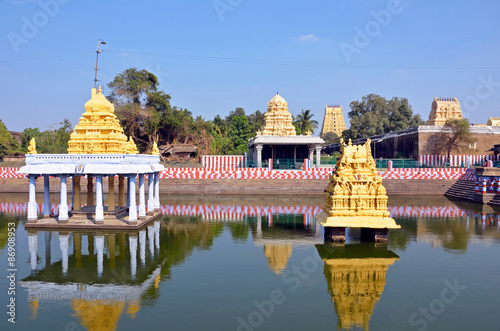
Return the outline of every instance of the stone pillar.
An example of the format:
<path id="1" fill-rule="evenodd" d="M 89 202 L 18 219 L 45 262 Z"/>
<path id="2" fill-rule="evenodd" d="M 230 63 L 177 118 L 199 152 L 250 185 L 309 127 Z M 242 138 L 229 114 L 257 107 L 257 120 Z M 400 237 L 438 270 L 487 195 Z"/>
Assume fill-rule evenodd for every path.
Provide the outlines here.
<path id="1" fill-rule="evenodd" d="M 129 204 L 129 224 L 137 224 L 137 213 L 136 196 L 135 183 L 136 185 L 135 177 L 135 173 L 134 175 L 130 175 L 128 178 L 129 188 L 128 196 Z"/>
<path id="2" fill-rule="evenodd" d="M 94 202 L 93 187 L 93 178 L 89 175 L 87 175 L 87 206 L 92 207 L 90 206 L 94 206 Z"/>
<path id="3" fill-rule="evenodd" d="M 345 242 L 345 227 L 325 227 L 324 230 L 324 238 L 325 242 Z"/>
<path id="4" fill-rule="evenodd" d="M 29 175 L 29 194 L 28 211 L 28 215 L 27 215 L 29 224 L 30 223 L 36 223 L 37 219 L 37 215 L 36 194 L 36 185 L 35 183 L 36 179 L 35 175 Z"/>
<path id="5" fill-rule="evenodd" d="M 148 197 L 147 214 L 154 214 L 154 174 L 150 173 L 152 174 L 148 174 Z"/>
<path id="6" fill-rule="evenodd" d="M 37 269 L 37 232 L 28 232 L 28 240 L 30 256 L 30 260 L 31 270 L 33 271 Z"/>
<path id="7" fill-rule="evenodd" d="M 104 236 L 102 235 L 96 235 L 95 237 L 95 241 L 97 252 L 97 276 L 100 278 L 102 276 L 103 270 L 103 261 L 104 241 Z"/>
<path id="8" fill-rule="evenodd" d="M 131 264 L 131 276 L 132 280 L 136 280 L 137 264 L 137 243 L 138 239 L 136 235 L 130 233 L 129 238 L 129 244 Z"/>
<path id="9" fill-rule="evenodd" d="M 127 188 L 126 203 L 126 207 L 129 208 L 130 206 L 130 177 L 127 177 Z"/>
<path id="10" fill-rule="evenodd" d="M 59 232 L 59 239 L 61 252 L 62 260 L 62 269 L 63 275 L 67 275 L 68 269 L 68 258 L 69 242 L 69 238 L 68 233 L 65 233 Z"/>
<path id="11" fill-rule="evenodd" d="M 44 238 L 45 242 L 45 266 L 46 268 L 51 265 L 51 242 L 52 232 L 46 230 Z"/>
<path id="12" fill-rule="evenodd" d="M 50 175 L 46 174 L 47 175 L 43 175 L 44 181 L 44 203 L 43 210 L 44 218 L 49 218 L 51 213 L 50 194 Z"/>
<path id="13" fill-rule="evenodd" d="M 73 233 L 74 248 L 75 262 L 75 267 L 78 268 L 82 268 L 82 256 L 81 252 L 82 248 L 82 235 Z"/>
<path id="14" fill-rule="evenodd" d="M 316 166 L 319 167 L 320 165 L 321 148 L 321 146 L 317 146 L 315 147 L 316 153 Z"/>
<path id="15" fill-rule="evenodd" d="M 98 224 L 103 224 L 104 219 L 103 200 L 102 176 L 98 175 L 96 177 L 96 188 L 95 219 L 95 223 Z"/>
<path id="16" fill-rule="evenodd" d="M 256 237 L 260 239 L 262 236 L 262 217 L 259 215 L 257 218 L 257 224 L 256 233 Z"/>
<path id="17" fill-rule="evenodd" d="M 120 175 L 119 174 L 118 187 L 118 206 L 120 207 L 124 207 L 126 206 L 125 201 L 125 195 L 124 180 L 124 176 Z"/>
<path id="18" fill-rule="evenodd" d="M 139 230 L 139 244 L 140 248 L 139 253 L 142 267 L 143 266 L 145 266 L 145 260 L 146 242 L 146 232 L 145 230 L 141 230 L 140 232 Z"/>
<path id="19" fill-rule="evenodd" d="M 154 186 L 155 184 L 154 191 L 154 208 L 155 210 L 159 210 L 160 208 L 160 200 L 159 181 L 159 172 L 155 172 L 154 175 L 154 179 L 155 181 Z"/>
<path id="20" fill-rule="evenodd" d="M 64 221 L 61 223 L 67 223 L 68 218 L 68 214 L 67 193 L 67 176 L 65 175 L 61 175 L 60 180 L 60 195 L 59 216 L 59 222 Z"/>
<path id="21" fill-rule="evenodd" d="M 115 205 L 114 179 L 114 175 L 110 175 L 109 177 L 108 175 L 108 209 L 106 209 L 110 212 L 115 211 Z"/>
<path id="22" fill-rule="evenodd" d="M 308 158 L 311 166 L 311 168 L 314 163 L 313 156 L 314 158 L 314 147 L 312 146 L 308 146 L 308 153 L 309 151 Z"/>
<path id="23" fill-rule="evenodd" d="M 154 222 L 155 238 L 155 246 L 158 251 L 160 247 L 160 221 L 156 221 Z"/>
<path id="24" fill-rule="evenodd" d="M 73 177 L 73 189 L 74 193 L 73 210 L 80 210 L 81 208 L 81 177 L 79 176 L 75 176 L 77 177 Z"/>
<path id="25" fill-rule="evenodd" d="M 146 216 L 145 194 L 144 181 L 144 174 L 139 174 L 139 217 L 141 218 L 145 218 Z"/>
<path id="26" fill-rule="evenodd" d="M 262 152 L 263 146 L 262 144 L 258 144 L 255 146 L 257 153 L 257 167 L 262 167 Z"/>

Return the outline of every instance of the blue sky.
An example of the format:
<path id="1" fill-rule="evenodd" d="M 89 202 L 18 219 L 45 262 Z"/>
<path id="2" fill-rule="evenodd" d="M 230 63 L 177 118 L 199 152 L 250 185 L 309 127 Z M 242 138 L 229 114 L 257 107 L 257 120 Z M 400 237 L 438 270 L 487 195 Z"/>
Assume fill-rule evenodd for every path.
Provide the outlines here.
<path id="1" fill-rule="evenodd" d="M 172 96 L 172 103 L 208 120 L 219 114 L 225 116 L 237 107 L 243 107 L 248 114 L 257 110 L 266 111 L 267 102 L 278 92 L 288 101 L 290 112 L 295 115 L 308 108 L 322 125 L 325 104 L 342 104 L 347 125 L 349 103 L 373 92 L 388 98 L 396 96 L 408 98 L 413 110 L 427 120 L 433 97 L 458 97 L 465 117 L 473 123 L 486 123 L 489 116 L 500 116 L 500 1 L 447 1 L 413 0 L 390 1 L 318 0 L 307 1 L 215 0 L 184 1 L 150 0 L 141 1 L 1 0 L 0 10 L 3 14 L 0 23 L 0 83 L 2 102 L 0 117 L 10 130 L 21 131 L 27 127 L 38 127 L 43 130 L 67 117 L 76 125 L 93 86 L 96 46 L 99 38 L 106 40 L 99 62 L 101 85 L 105 86 L 117 74 L 130 67 L 149 70 L 160 78 L 160 88 Z"/>

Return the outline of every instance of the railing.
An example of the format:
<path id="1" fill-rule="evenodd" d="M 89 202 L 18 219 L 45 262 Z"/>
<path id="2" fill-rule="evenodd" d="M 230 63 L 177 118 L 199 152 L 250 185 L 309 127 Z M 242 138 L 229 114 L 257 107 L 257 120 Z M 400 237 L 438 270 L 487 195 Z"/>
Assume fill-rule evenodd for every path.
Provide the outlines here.
<path id="1" fill-rule="evenodd" d="M 292 159 L 273 159 L 273 169 L 303 169 L 303 161 L 295 161 Z"/>

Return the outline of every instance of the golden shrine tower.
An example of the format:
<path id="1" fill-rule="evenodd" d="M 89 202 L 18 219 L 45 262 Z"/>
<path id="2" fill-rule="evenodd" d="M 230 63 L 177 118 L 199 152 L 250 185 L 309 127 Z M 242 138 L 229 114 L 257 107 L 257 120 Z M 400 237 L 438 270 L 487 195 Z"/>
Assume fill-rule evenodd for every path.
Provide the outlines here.
<path id="1" fill-rule="evenodd" d="M 325 227 L 325 234 L 333 228 L 342 229 L 340 241 L 345 241 L 345 227 L 355 227 L 376 229 L 391 229 L 400 228 L 390 216 L 387 206 L 387 199 L 386 190 L 382 184 L 382 179 L 379 175 L 373 158 L 371 154 L 370 139 L 363 145 L 352 145 L 351 140 L 346 144 L 340 139 L 341 155 L 336 165 L 335 173 L 330 176 L 330 181 L 325 191 L 325 205 L 318 218 L 321 225 Z"/>
<path id="2" fill-rule="evenodd" d="M 114 105 L 105 98 L 101 90 L 100 86 L 96 94 L 96 88 L 92 89 L 91 99 L 85 103 L 85 111 L 79 119 L 79 123 L 75 126 L 75 130 L 71 133 L 70 140 L 68 144 L 68 154 L 138 154 L 137 148 L 131 137 L 127 142 L 127 139 L 117 117 L 114 113 Z"/>
<path id="3" fill-rule="evenodd" d="M 342 133 L 346 130 L 346 127 L 343 115 L 342 105 L 325 105 L 325 114 L 320 137 L 329 132 L 334 132 L 337 136 L 341 137 Z"/>
<path id="4" fill-rule="evenodd" d="M 434 98 L 428 120 L 426 124 L 436 126 L 443 126 L 447 119 L 459 119 L 463 118 L 461 110 L 459 101 L 455 98 Z"/>
<path id="5" fill-rule="evenodd" d="M 265 120 L 264 127 L 262 133 L 257 131 L 257 135 L 286 137 L 287 136 L 295 136 L 296 134 L 295 128 L 293 124 L 293 118 L 291 114 L 288 110 L 288 103 L 277 93 L 268 103 L 268 107 L 267 111 L 264 115 Z"/>

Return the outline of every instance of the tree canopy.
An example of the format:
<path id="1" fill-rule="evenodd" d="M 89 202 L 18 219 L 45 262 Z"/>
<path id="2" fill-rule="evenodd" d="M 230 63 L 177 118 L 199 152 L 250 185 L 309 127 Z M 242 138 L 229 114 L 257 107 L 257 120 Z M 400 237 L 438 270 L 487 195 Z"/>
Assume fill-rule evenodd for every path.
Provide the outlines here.
<path id="1" fill-rule="evenodd" d="M 4 156 L 10 154 L 19 150 L 19 145 L 18 141 L 15 140 L 7 129 L 2 120 L 0 120 L 0 159 L 3 159 Z"/>
<path id="2" fill-rule="evenodd" d="M 460 150 L 460 143 L 470 143 L 474 141 L 470 132 L 470 125 L 467 119 L 461 119 L 447 119 L 443 128 L 443 132 L 445 133 L 444 144 L 448 157 L 449 157 L 452 150 L 455 149 Z"/>
<path id="3" fill-rule="evenodd" d="M 309 131 L 314 134 L 314 130 L 318 127 L 318 123 L 317 121 L 312 119 L 314 117 L 314 113 L 313 115 L 310 110 L 302 110 L 300 114 L 299 114 L 294 118 L 294 122 L 293 124 L 297 127 L 301 134 L 305 134 Z"/>
<path id="4" fill-rule="evenodd" d="M 394 131 L 406 129 L 424 124 L 424 122 L 418 114 L 414 116 L 411 106 L 406 98 L 393 97 L 390 101 L 376 94 L 370 94 L 363 97 L 361 101 L 353 101 L 350 105 L 351 111 L 347 114 L 349 115 L 351 127 L 343 133 L 343 138 L 363 138 Z"/>
<path id="5" fill-rule="evenodd" d="M 39 128 L 26 128 L 22 133 L 22 151 L 27 152 L 29 144 L 31 139 L 35 137 L 37 153 L 49 154 L 62 154 L 67 153 L 68 143 L 73 127 L 70 121 L 67 118 L 58 124 L 54 123 L 45 131 L 40 131 Z"/>

